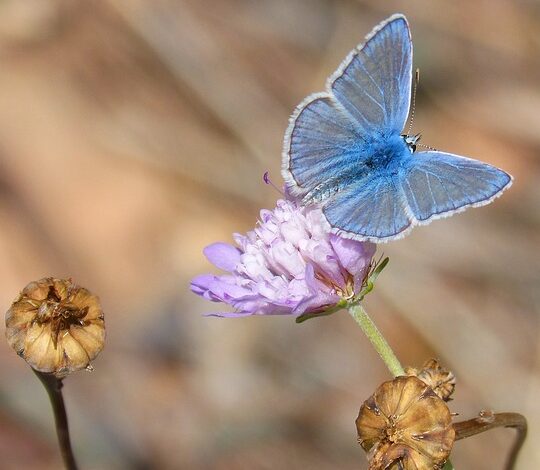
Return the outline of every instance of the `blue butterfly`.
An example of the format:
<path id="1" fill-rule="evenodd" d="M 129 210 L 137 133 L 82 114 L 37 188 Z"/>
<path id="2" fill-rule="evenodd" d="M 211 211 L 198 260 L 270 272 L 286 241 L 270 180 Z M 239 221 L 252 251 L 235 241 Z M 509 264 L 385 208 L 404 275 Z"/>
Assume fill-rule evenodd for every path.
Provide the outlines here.
<path id="1" fill-rule="evenodd" d="M 439 151 L 416 151 L 419 135 L 401 135 L 408 117 L 412 82 L 412 44 L 407 19 L 402 15 L 393 15 L 374 29 L 367 37 L 365 42 L 350 53 L 327 82 L 326 91 L 308 96 L 294 111 L 285 136 L 283 156 L 283 176 L 290 192 L 304 203 L 320 203 L 333 232 L 354 239 L 382 242 L 403 237 L 415 226 L 427 224 L 437 218 L 446 217 L 466 209 L 487 204 L 511 185 L 512 177 L 504 171 L 479 161 Z"/>

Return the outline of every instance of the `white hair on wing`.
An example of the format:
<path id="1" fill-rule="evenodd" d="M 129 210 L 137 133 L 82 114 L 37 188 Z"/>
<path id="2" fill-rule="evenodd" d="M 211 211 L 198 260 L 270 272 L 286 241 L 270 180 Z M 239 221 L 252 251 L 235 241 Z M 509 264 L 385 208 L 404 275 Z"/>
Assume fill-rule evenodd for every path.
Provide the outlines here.
<path id="1" fill-rule="evenodd" d="M 319 99 L 326 98 L 330 98 L 327 92 L 319 92 L 308 95 L 294 110 L 290 117 L 287 129 L 285 133 L 282 152 L 282 176 L 284 179 L 287 187 L 294 196 L 302 196 L 302 191 L 290 171 L 290 150 L 292 134 L 294 130 L 297 119 L 309 104 Z"/>

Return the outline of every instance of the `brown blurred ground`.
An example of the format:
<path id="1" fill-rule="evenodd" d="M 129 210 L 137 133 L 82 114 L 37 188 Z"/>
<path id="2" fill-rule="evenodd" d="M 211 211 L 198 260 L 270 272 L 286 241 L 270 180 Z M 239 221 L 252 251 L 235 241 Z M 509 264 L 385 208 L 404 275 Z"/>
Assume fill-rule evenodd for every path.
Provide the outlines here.
<path id="1" fill-rule="evenodd" d="M 407 14 L 413 32 L 416 65 L 422 69 L 415 124 L 427 144 L 497 164 L 515 175 L 514 187 L 494 204 L 415 230 L 410 237 L 381 247 L 392 261 L 366 305 L 405 364 L 418 365 L 436 355 L 459 377 L 452 409 L 466 419 L 484 408 L 522 412 L 530 419 L 530 436 L 517 468 L 527 469 L 540 467 L 540 366 L 539 329 L 540 297 L 540 7 L 537 1 L 490 1 L 234 0 L 99 0 L 84 2 L 41 0 L 4 0 L 0 5 L 0 297 L 4 311 L 26 282 L 46 275 L 69 276 L 102 296 L 109 338 L 93 374 L 80 373 L 68 379 L 65 389 L 77 454 L 84 469 L 365 469 L 364 454 L 355 442 L 354 420 L 361 402 L 389 375 L 346 313 L 296 326 L 291 318 L 207 319 L 200 314 L 213 307 L 188 292 L 189 278 L 209 269 L 200 249 L 214 240 L 230 241 L 232 232 L 252 228 L 260 207 L 272 207 L 277 194 L 260 180 L 267 168 L 278 185 L 281 144 L 289 113 L 306 94 L 322 89 L 326 77 L 375 24 L 397 10 Z M 50 412 L 40 384 L 4 342 L 0 342 L 0 468 L 59 469 Z M 457 469 L 500 469 L 513 433 L 502 429 L 456 444 L 453 459 Z"/>

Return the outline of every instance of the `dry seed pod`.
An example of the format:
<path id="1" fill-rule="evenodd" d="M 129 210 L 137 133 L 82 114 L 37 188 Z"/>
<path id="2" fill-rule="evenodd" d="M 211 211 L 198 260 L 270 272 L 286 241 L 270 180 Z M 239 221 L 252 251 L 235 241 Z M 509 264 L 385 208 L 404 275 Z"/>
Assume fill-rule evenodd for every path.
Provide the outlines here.
<path id="1" fill-rule="evenodd" d="M 90 363 L 103 348 L 105 336 L 104 318 L 98 298 L 85 289 L 73 284 L 71 280 L 44 278 L 38 281 L 32 282 L 25 287 L 6 314 L 6 335 L 9 345 L 36 370 L 46 373 L 53 373 L 57 378 L 62 378 L 77 370 L 91 367 Z"/>
<path id="2" fill-rule="evenodd" d="M 382 384 L 362 406 L 356 422 L 359 442 L 368 454 L 369 470 L 432 470 L 443 465 L 450 453 L 455 439 L 455 432 L 452 425 L 450 412 L 446 404 L 421 380 L 412 376 L 402 376 Z"/>
<path id="3" fill-rule="evenodd" d="M 452 394 L 454 392 L 456 381 L 454 374 L 450 371 L 442 367 L 436 359 L 430 359 L 423 365 L 422 369 L 418 369 L 410 367 L 406 369 L 406 374 L 410 376 L 416 376 L 432 388 L 439 397 L 445 401 L 449 401 Z"/>

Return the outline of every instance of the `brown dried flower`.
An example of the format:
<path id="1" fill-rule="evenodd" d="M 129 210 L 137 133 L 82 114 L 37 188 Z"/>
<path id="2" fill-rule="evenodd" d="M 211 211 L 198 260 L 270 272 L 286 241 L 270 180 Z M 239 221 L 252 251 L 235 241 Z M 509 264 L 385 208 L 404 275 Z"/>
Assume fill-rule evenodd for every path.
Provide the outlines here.
<path id="1" fill-rule="evenodd" d="M 369 470 L 433 470 L 442 466 L 450 454 L 455 438 L 455 432 L 452 425 L 450 412 L 446 404 L 434 392 L 431 388 L 418 378 L 402 376 L 382 384 L 362 406 L 356 422 L 359 442 L 368 454 Z"/>
<path id="2" fill-rule="evenodd" d="M 454 392 L 456 381 L 454 374 L 450 371 L 442 367 L 436 359 L 430 359 L 423 365 L 422 369 L 418 369 L 410 367 L 405 370 L 406 374 L 410 376 L 416 376 L 432 388 L 439 397 L 445 401 L 449 401 L 452 394 Z"/>
<path id="3" fill-rule="evenodd" d="M 76 285 L 70 280 L 43 278 L 26 286 L 6 314 L 6 335 L 9 345 L 36 370 L 46 373 L 51 373 L 60 378 L 80 369 L 87 368 L 91 369 L 90 363 L 103 348 L 105 336 L 104 318 L 98 298 L 87 290 Z"/>

